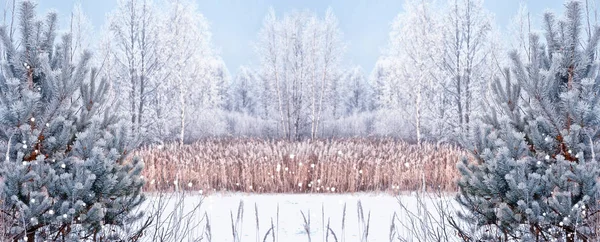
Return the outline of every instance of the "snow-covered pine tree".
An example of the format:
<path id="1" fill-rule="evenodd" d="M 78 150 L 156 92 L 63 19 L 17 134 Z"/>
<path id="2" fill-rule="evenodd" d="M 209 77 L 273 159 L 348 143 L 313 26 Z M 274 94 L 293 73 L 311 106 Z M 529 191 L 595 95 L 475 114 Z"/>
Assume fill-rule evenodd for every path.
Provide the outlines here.
<path id="1" fill-rule="evenodd" d="M 600 82 L 597 52 L 600 33 L 597 27 L 592 38 L 583 37 L 582 7 L 579 1 L 566 2 L 565 19 L 557 20 L 551 12 L 544 15 L 546 44 L 542 44 L 538 36 L 532 35 L 530 39 L 532 54 L 530 63 L 523 64 L 516 52 L 511 53 L 512 71 L 506 70 L 504 83 L 497 79 L 494 85 L 495 101 L 490 114 L 472 133 L 464 144 L 472 153 L 474 161 L 465 160 L 457 165 L 462 176 L 458 183 L 460 190 L 456 200 L 470 211 L 463 215 L 484 231 L 493 231 L 501 236 L 492 240 L 549 241 L 592 241 L 591 237 L 596 232 L 591 222 L 598 208 L 598 164 L 596 155 L 600 147 Z"/>
<path id="2" fill-rule="evenodd" d="M 35 18 L 35 4 L 29 1 L 23 1 L 19 10 L 19 31 L 22 36 L 18 44 L 10 40 L 7 28 L 0 28 L 1 47 L 0 106 L 0 210 L 7 217 L 8 235 L 12 241 L 37 241 L 48 240 L 71 241 L 105 239 L 111 240 L 111 234 L 142 215 L 132 210 L 145 200 L 140 190 L 144 180 L 139 176 L 144 164 L 140 160 L 124 161 L 132 143 L 125 139 L 127 130 L 105 103 L 107 99 L 108 84 L 106 80 L 96 80 L 97 72 L 87 66 L 92 56 L 87 51 L 73 64 L 70 57 L 71 35 L 64 36 L 60 44 L 55 45 L 57 18 L 55 13 L 48 14 L 45 22 Z"/>

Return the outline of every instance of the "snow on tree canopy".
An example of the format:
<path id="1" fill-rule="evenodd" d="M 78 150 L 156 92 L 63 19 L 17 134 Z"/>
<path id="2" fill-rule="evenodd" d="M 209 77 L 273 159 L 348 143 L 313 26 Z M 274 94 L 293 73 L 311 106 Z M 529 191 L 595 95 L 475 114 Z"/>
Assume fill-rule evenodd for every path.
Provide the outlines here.
<path id="1" fill-rule="evenodd" d="M 464 159 L 458 166 L 462 176 L 458 183 L 460 190 L 457 200 L 469 210 L 464 217 L 486 231 L 500 231 L 505 237 L 501 240 L 515 239 L 523 241 L 562 239 L 569 241 L 589 241 L 594 225 L 590 215 L 597 211 L 599 171 L 596 156 L 599 147 L 600 119 L 599 86 L 597 47 L 600 36 L 600 28 L 593 29 L 593 35 L 589 38 L 583 36 L 582 5 L 577 1 L 567 2 L 564 20 L 559 20 L 551 13 L 545 14 L 545 44 L 535 35 L 530 36 L 531 56 L 525 64 L 515 51 L 511 56 L 513 63 L 511 69 L 505 71 L 503 82 L 497 79 L 492 87 L 495 95 L 490 114 L 469 134 L 463 143 L 472 154 L 473 160 Z"/>
<path id="2" fill-rule="evenodd" d="M 7 27 L 0 28 L 1 47 L 0 84 L 0 169 L 0 187 L 1 211 L 13 219 L 8 219 L 9 236 L 19 239 L 24 238 L 28 241 L 61 239 L 71 241 L 78 241 L 84 238 L 110 239 L 108 227 L 113 231 L 141 216 L 130 212 L 145 199 L 140 192 L 144 182 L 139 176 L 144 164 L 136 159 L 125 161 L 126 156 L 131 149 L 132 142 L 126 139 L 128 128 L 121 124 L 121 120 L 106 103 L 109 86 L 107 80 L 97 80 L 97 71 L 89 66 L 91 54 L 85 51 L 77 60 L 72 58 L 72 35 L 64 35 L 56 45 L 57 13 L 51 13 L 43 20 L 38 20 L 35 15 L 35 4 L 29 1 L 23 1 L 19 8 L 19 22 L 20 41 L 12 41 Z"/>

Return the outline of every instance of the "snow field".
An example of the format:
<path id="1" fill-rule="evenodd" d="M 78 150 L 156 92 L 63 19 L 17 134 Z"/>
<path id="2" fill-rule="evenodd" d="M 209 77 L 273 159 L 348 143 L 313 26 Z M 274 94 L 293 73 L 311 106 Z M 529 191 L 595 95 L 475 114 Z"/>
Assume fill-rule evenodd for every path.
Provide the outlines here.
<path id="1" fill-rule="evenodd" d="M 419 206 L 416 194 L 406 194 L 396 197 L 385 194 L 359 193 L 351 194 L 263 194 L 231 193 L 219 193 L 206 196 L 188 194 L 184 199 L 183 207 L 177 207 L 178 199 L 170 198 L 166 203 L 164 211 L 180 211 L 185 215 L 201 202 L 199 209 L 190 219 L 180 219 L 189 226 L 200 224 L 197 228 L 191 229 L 187 239 L 198 238 L 203 232 L 206 220 L 202 220 L 205 213 L 209 218 L 213 242 L 234 241 L 232 233 L 232 218 L 236 224 L 239 205 L 243 201 L 241 222 L 237 229 L 241 242 L 254 241 L 263 241 L 266 233 L 271 227 L 271 218 L 275 228 L 277 241 L 284 242 L 304 242 L 309 241 L 304 228 L 304 221 L 302 213 L 310 220 L 310 233 L 311 241 L 326 241 L 324 232 L 328 223 L 340 242 L 344 236 L 346 242 L 360 241 L 367 221 L 369 221 L 368 241 L 389 241 L 392 218 L 396 212 L 399 219 L 395 222 L 398 234 L 405 238 L 411 237 L 408 229 L 402 227 L 399 221 L 422 230 L 421 223 L 417 221 L 422 218 L 423 207 Z M 437 213 L 434 208 L 440 204 L 448 204 L 453 205 L 452 196 L 448 195 L 443 197 L 425 196 L 422 201 L 436 218 Z M 149 209 L 160 200 L 158 196 L 149 194 L 143 209 Z M 358 204 L 359 200 L 362 206 L 364 221 L 362 226 L 358 214 Z M 345 230 L 342 232 L 342 219 L 344 215 L 344 204 L 346 205 L 345 222 Z M 256 224 L 255 205 L 258 212 L 258 220 L 259 230 L 257 234 Z M 277 210 L 279 206 L 279 227 L 277 223 Z M 273 241 L 271 233 L 265 241 Z M 328 241 L 335 241 L 331 232 Z M 399 199 L 407 210 L 403 210 L 399 203 Z M 438 221 L 430 219 L 430 224 L 434 224 Z M 169 216 L 167 212 L 162 216 Z M 411 212 L 413 216 L 406 214 Z"/>

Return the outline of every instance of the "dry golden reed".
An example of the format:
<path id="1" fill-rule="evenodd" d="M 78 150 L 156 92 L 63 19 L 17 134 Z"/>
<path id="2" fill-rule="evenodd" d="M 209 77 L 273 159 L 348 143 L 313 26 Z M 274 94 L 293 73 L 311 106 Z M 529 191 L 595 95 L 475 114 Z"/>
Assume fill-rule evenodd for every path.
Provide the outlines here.
<path id="1" fill-rule="evenodd" d="M 455 164 L 467 154 L 459 148 L 451 145 L 425 144 L 418 145 L 390 139 L 353 138 L 349 139 L 292 142 L 280 140 L 273 141 L 254 139 L 210 139 L 182 146 L 176 144 L 148 146 L 140 149 L 134 155 L 141 157 L 145 163 L 143 174 L 146 180 L 145 191 L 195 190 L 205 193 L 220 191 L 235 191 L 257 193 L 347 193 L 371 191 L 395 192 L 422 189 L 424 183 L 427 190 L 455 191 L 458 174 Z"/>

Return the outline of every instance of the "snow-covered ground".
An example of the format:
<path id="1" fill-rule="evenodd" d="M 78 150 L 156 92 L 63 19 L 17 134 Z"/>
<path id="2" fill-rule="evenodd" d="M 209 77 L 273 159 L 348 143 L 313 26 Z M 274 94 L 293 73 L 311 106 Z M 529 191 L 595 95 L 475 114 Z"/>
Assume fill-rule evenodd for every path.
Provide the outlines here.
<path id="1" fill-rule="evenodd" d="M 190 219 L 184 218 L 175 219 L 180 225 L 193 226 L 206 214 L 209 218 L 213 242 L 233 241 L 231 214 L 235 224 L 239 203 L 243 201 L 243 216 L 239 231 L 241 242 L 263 241 L 265 235 L 271 226 L 272 218 L 279 242 L 305 242 L 309 241 L 304 228 L 304 221 L 301 210 L 307 217 L 310 211 L 310 234 L 312 241 L 324 241 L 323 214 L 323 208 L 325 226 L 329 220 L 331 226 L 339 241 L 343 235 L 346 241 L 360 241 L 361 228 L 358 215 L 358 200 L 362 204 L 365 222 L 370 211 L 370 220 L 368 241 L 389 241 L 391 221 L 395 211 L 401 220 L 409 224 L 419 225 L 409 220 L 405 210 L 399 205 L 398 198 L 413 213 L 418 214 L 423 208 L 419 209 L 415 194 L 406 194 L 395 197 L 391 195 L 362 193 L 356 194 L 268 194 L 219 193 L 205 196 L 186 194 L 182 215 L 185 215 L 204 198 L 198 211 Z M 437 204 L 454 204 L 451 194 L 443 197 L 425 196 L 424 202 L 431 211 Z M 187 238 L 197 238 L 205 228 L 204 220 Z M 177 199 L 171 196 L 164 211 L 174 211 Z M 159 200 L 156 195 L 149 195 L 148 200 L 144 206 L 156 205 Z M 346 204 L 345 231 L 342 233 L 342 221 L 344 204 Z M 257 239 L 255 204 L 258 211 L 259 230 Z M 406 229 L 399 229 L 399 233 L 404 234 L 404 238 L 411 238 Z M 279 205 L 279 227 L 277 223 L 277 209 Z M 331 234 L 328 241 L 336 241 Z M 266 241 L 273 241 L 270 234 Z M 160 217 L 166 217 L 169 213 L 165 213 Z M 401 227 L 396 220 L 396 227 Z M 422 215 L 414 218 L 422 218 Z"/>

